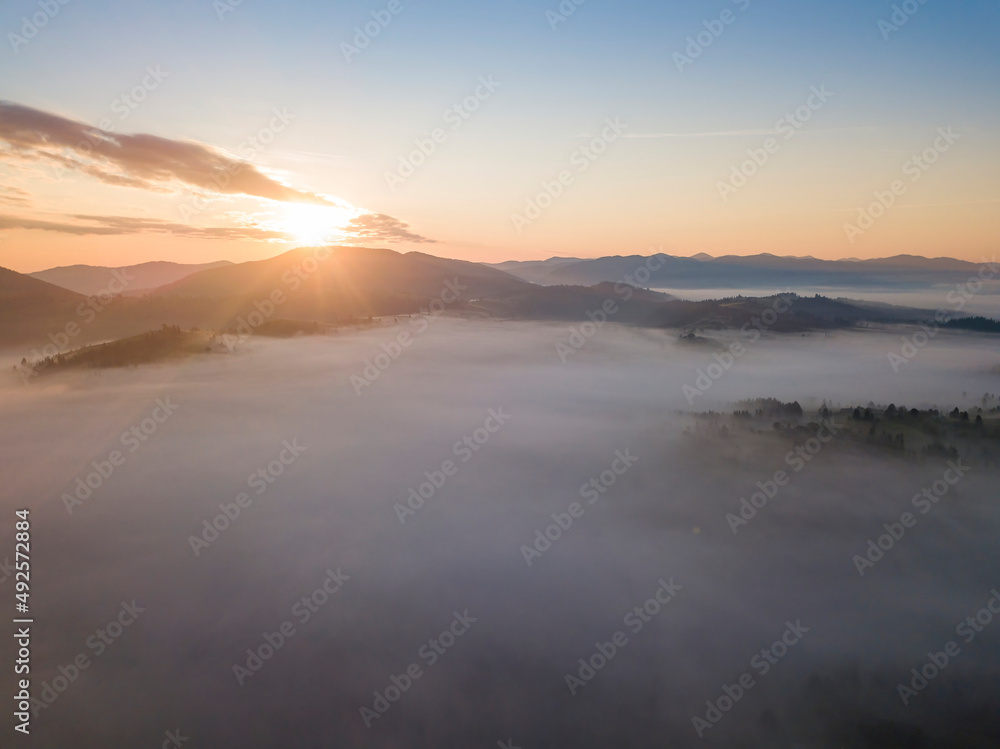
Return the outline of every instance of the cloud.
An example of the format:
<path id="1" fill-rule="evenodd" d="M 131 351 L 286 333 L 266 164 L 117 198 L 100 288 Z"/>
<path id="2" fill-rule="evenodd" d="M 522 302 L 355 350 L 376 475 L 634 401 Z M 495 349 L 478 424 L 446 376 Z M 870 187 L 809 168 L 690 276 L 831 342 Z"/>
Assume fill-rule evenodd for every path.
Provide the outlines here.
<path id="1" fill-rule="evenodd" d="M 337 205 L 332 199 L 285 185 L 260 171 L 257 167 L 208 144 L 175 140 L 147 134 L 119 134 L 18 104 L 0 101 L 0 157 L 50 163 L 113 185 L 164 193 L 172 192 L 181 184 L 219 194 L 243 195 L 285 202 Z M 158 232 L 191 237 L 263 240 L 288 239 L 287 234 L 256 227 L 195 227 L 160 220 L 74 214 L 49 218 L 23 218 L 0 215 L 0 229 L 31 229 L 77 235 L 113 235 Z M 385 214 L 367 214 L 354 219 L 344 231 L 350 239 L 361 242 L 434 242 L 410 231 L 408 225 Z M 27 206 L 27 193 L 16 188 L 0 188 L 0 204 Z"/>
<path id="2" fill-rule="evenodd" d="M 628 139 L 648 139 L 734 137 L 778 134 L 781 130 L 773 129 L 747 129 L 739 130 L 697 132 L 681 133 L 671 132 L 627 133 L 621 137 Z M 810 131 L 814 133 L 824 133 L 845 131 L 856 132 L 878 130 L 873 126 L 853 126 L 849 127 L 829 128 Z M 584 138 L 593 136 L 580 136 Z"/>
<path id="3" fill-rule="evenodd" d="M 22 229 L 46 231 L 82 236 L 93 235 L 124 235 L 154 232 L 206 239 L 224 239 L 264 241 L 289 238 L 284 233 L 251 227 L 197 227 L 163 221 L 156 219 L 74 214 L 56 220 L 34 219 L 0 215 L 0 231 L 10 229 Z M 89 223 L 83 224 L 66 222 L 67 218 Z"/>
<path id="4" fill-rule="evenodd" d="M 21 206 L 28 205 L 30 202 L 29 198 L 31 194 L 26 191 L 16 187 L 0 185 L 0 203 L 4 203 Z"/>
<path id="5" fill-rule="evenodd" d="M 624 134 L 623 138 L 640 139 L 683 138 L 722 137 L 726 137 L 752 135 L 762 135 L 773 134 L 778 131 L 772 130 L 747 130 L 689 133 L 644 133 Z"/>
<path id="6" fill-rule="evenodd" d="M 286 202 L 330 203 L 317 194 L 295 189 L 268 176 L 251 164 L 212 146 L 195 142 L 175 140 L 147 134 L 117 134 L 49 113 L 10 102 L 0 101 L 0 155 L 32 161 L 51 161 L 109 184 L 163 192 L 170 190 L 171 184 L 179 183 L 217 193 L 245 195 Z"/>
<path id="7" fill-rule="evenodd" d="M 355 218 L 350 221 L 345 231 L 354 236 L 357 240 L 370 241 L 428 243 L 433 243 L 437 241 L 422 236 L 409 231 L 408 224 L 385 214 L 370 213 Z"/>
<path id="8" fill-rule="evenodd" d="M 150 233 L 163 233 L 193 238 L 268 241 L 291 239 L 287 233 L 254 226 L 232 227 L 198 227 L 149 218 L 79 214 L 69 214 L 46 218 L 29 218 L 0 214 L 0 231 L 18 229 L 54 232 L 79 236 L 103 235 L 108 236 Z M 348 242 L 398 242 L 431 243 L 436 241 L 408 231 L 408 224 L 383 214 L 366 214 L 352 220 L 344 230 Z"/>

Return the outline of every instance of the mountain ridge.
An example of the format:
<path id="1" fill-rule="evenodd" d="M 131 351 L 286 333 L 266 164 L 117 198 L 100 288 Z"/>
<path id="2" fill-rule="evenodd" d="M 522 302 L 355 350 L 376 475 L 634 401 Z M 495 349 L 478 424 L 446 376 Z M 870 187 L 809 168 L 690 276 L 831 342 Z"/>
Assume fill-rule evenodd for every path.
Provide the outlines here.
<path id="1" fill-rule="evenodd" d="M 159 287 L 200 271 L 235 264 L 230 261 L 219 261 L 197 264 L 187 264 L 168 261 L 151 261 L 145 263 L 123 266 L 98 266 L 83 264 L 55 267 L 26 274 L 34 278 L 89 296 L 110 292 L 121 287 L 127 296 Z"/>
<path id="2" fill-rule="evenodd" d="M 719 288 L 746 289 L 794 285 L 805 287 L 878 287 L 890 289 L 927 288 L 942 284 L 965 281 L 978 272 L 983 265 L 947 257 L 928 258 L 903 254 L 890 257 L 861 260 L 827 260 L 806 256 L 779 256 L 769 253 L 744 256 L 729 255 L 714 257 L 702 254 L 691 257 L 674 256 L 663 253 L 658 255 L 614 255 L 555 263 L 528 261 L 510 261 L 500 264 L 490 264 L 525 280 L 542 285 L 576 284 L 591 285 L 605 281 L 617 281 L 634 272 L 649 258 L 659 257 L 662 264 L 650 273 L 645 285 L 660 288 L 710 289 Z"/>
<path id="3" fill-rule="evenodd" d="M 585 262 L 584 270 L 608 277 L 595 282 L 536 284 L 486 264 L 439 257 L 421 252 L 400 253 L 389 249 L 347 246 L 292 249 L 271 258 L 206 268 L 138 296 L 87 297 L 24 274 L 5 269 L 0 272 L 0 345 L 75 346 L 89 342 L 116 339 L 168 325 L 186 329 L 227 330 L 248 319 L 251 327 L 279 318 L 333 324 L 372 317 L 447 312 L 521 320 L 582 322 L 604 312 L 609 321 L 645 327 L 693 329 L 741 326 L 761 313 L 778 298 L 771 291 L 759 296 L 735 294 L 704 301 L 684 301 L 655 290 L 656 280 L 636 271 L 660 267 L 642 256 L 616 256 Z M 933 319 L 933 311 L 877 303 L 792 294 L 796 301 L 789 314 L 781 316 L 774 332 L 841 328 L 872 323 L 925 323 Z M 713 263 L 663 255 L 659 261 L 672 273 L 698 271 Z M 578 263 L 560 257 L 547 271 L 581 275 Z M 747 276 L 753 266 L 725 263 L 723 267 Z M 770 287 L 778 285 L 774 272 L 767 268 Z M 775 263 L 776 255 L 749 262 Z"/>

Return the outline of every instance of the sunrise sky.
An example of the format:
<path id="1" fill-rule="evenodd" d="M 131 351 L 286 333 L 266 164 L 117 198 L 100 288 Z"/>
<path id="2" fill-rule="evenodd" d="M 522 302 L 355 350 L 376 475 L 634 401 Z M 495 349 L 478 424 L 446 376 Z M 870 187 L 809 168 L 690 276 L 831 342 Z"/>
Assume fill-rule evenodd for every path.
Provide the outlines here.
<path id="1" fill-rule="evenodd" d="M 680 3 L 611 0 L 507 2 L 404 0 L 325 3 L 244 1 L 5 0 L 0 12 L 0 265 L 24 272 L 77 263 L 121 265 L 157 260 L 188 262 L 260 259 L 301 243 L 360 243 L 482 261 L 645 253 L 652 247 L 676 255 L 772 254 L 870 258 L 904 253 L 977 259 L 995 253 L 1000 220 L 1000 5 L 986 0 L 842 1 L 808 5 L 784 0 L 720 0 Z M 893 205 L 862 224 L 858 212 L 877 198 Z M 537 214 L 526 207 L 547 185 L 557 196 Z M 408 169 L 417 141 L 433 152 Z"/>

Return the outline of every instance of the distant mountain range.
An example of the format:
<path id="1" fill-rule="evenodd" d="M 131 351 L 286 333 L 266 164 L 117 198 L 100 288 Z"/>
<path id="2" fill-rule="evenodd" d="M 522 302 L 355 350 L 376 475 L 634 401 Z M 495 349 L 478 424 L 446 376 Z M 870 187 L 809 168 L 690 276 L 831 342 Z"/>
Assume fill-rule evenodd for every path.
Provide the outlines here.
<path id="1" fill-rule="evenodd" d="M 863 285 L 865 279 L 913 283 L 970 278 L 978 266 L 957 260 L 901 257 L 874 261 L 829 261 L 761 255 L 748 258 L 662 258 L 662 268 L 640 256 L 591 259 L 557 258 L 531 263 L 512 262 L 493 266 L 412 252 L 404 254 L 384 249 L 333 247 L 296 249 L 266 260 L 238 263 L 213 263 L 203 266 L 151 263 L 119 269 L 76 266 L 27 275 L 0 268 L 0 346 L 39 350 L 49 343 L 64 351 L 91 342 L 118 339 L 165 325 L 208 330 L 232 329 L 242 320 L 254 325 L 277 319 L 337 323 L 359 318 L 412 314 L 435 309 L 461 314 L 525 320 L 585 321 L 605 310 L 608 320 L 631 325 L 680 329 L 684 332 L 742 326 L 773 306 L 776 297 L 752 298 L 748 296 L 700 302 L 683 301 L 641 286 L 680 286 L 679 280 L 725 288 L 725 277 L 740 287 L 752 287 L 752 279 L 773 288 L 800 285 L 791 278 L 827 279 L 827 283 Z M 866 323 L 921 322 L 932 320 L 934 311 L 802 295 L 770 328 L 775 331 L 830 329 Z M 115 274 L 131 276 L 129 292 L 156 279 L 170 280 L 137 296 L 81 294 L 38 278 L 56 278 L 79 289 L 104 289 Z M 635 271 L 648 267 L 658 268 L 648 279 Z M 621 283 L 630 275 L 634 284 Z"/>
<path id="2" fill-rule="evenodd" d="M 642 285 L 654 288 L 675 289 L 742 289 L 786 287 L 879 288 L 898 290 L 927 288 L 939 285 L 966 281 L 979 270 L 980 265 L 950 258 L 928 258 L 906 255 L 870 260 L 822 260 L 810 257 L 779 257 L 769 253 L 750 256 L 725 256 L 714 258 L 705 254 L 692 257 L 659 256 L 662 262 Z M 556 257 L 543 261 L 507 261 L 492 266 L 533 283 L 545 285 L 591 285 L 606 281 L 618 281 L 644 267 L 649 256 L 632 255 L 584 259 Z"/>
<path id="3" fill-rule="evenodd" d="M 183 264 L 160 261 L 155 261 L 131 266 L 111 267 L 80 265 L 58 267 L 29 274 L 35 278 L 70 290 L 85 295 L 96 295 L 109 290 L 113 292 L 125 285 L 123 293 L 127 296 L 169 284 L 200 271 L 233 264 L 228 261 L 221 261 L 203 264 Z"/>

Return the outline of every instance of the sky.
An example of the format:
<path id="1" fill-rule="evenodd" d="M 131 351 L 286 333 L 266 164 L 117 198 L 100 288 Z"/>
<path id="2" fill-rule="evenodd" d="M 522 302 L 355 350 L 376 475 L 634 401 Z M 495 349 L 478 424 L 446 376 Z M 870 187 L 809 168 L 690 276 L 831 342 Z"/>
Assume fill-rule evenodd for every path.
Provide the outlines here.
<path id="1" fill-rule="evenodd" d="M 486 262 L 664 252 L 683 256 L 769 253 L 837 259 L 913 254 L 978 260 L 995 253 L 1000 219 L 1000 47 L 996 46 L 1000 5 L 983 1 L 815 2 L 724 0 L 670 4 L 625 0 L 466 2 L 409 0 L 327 3 L 197 0 L 175 2 L 6 0 L 0 8 L 0 265 L 25 273 L 68 264 L 125 265 L 157 259 L 187 263 L 265 258 L 299 244 L 364 244 Z"/>

